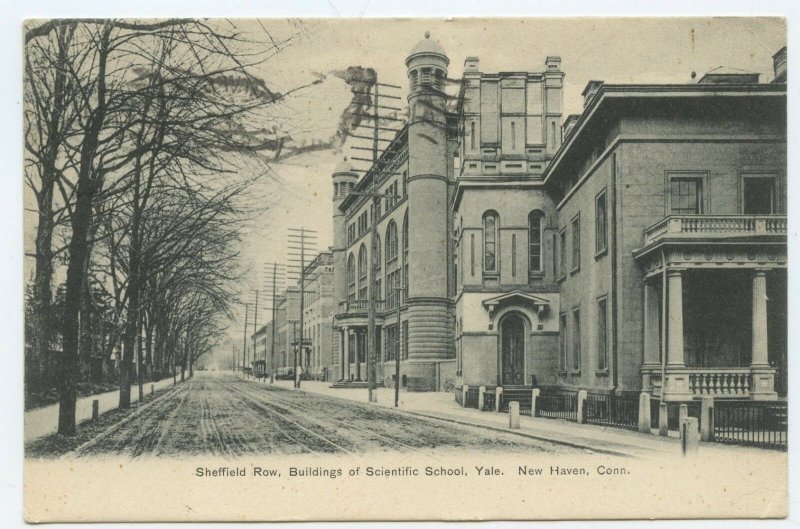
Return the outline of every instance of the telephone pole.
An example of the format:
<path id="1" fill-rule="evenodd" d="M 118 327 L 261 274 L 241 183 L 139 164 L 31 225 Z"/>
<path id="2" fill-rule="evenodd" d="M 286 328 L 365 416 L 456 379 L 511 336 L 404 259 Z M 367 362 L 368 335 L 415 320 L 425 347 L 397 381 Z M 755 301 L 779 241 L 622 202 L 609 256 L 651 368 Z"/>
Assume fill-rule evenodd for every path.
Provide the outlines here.
<path id="1" fill-rule="evenodd" d="M 245 369 L 247 353 L 247 335 L 246 337 L 247 332 L 248 314 L 249 304 L 245 303 L 245 319 L 243 327 L 243 344 L 242 367 L 242 376 L 244 377 L 245 373 Z"/>
<path id="2" fill-rule="evenodd" d="M 294 358 L 294 377 L 295 379 L 294 388 L 300 388 L 300 375 L 298 367 L 298 351 L 301 356 L 305 354 L 304 347 L 304 325 L 305 269 L 307 265 L 306 258 L 307 252 L 314 252 L 317 235 L 315 230 L 308 229 L 304 227 L 298 228 L 289 228 L 288 240 L 289 256 L 288 262 L 298 264 L 289 266 L 290 269 L 296 270 L 298 276 L 299 290 L 299 328 L 298 347 L 295 351 Z M 300 361 L 302 365 L 302 357 Z"/>
<path id="3" fill-rule="evenodd" d="M 378 142 L 392 142 L 379 136 L 382 131 L 396 132 L 398 130 L 380 126 L 383 121 L 403 122 L 400 117 L 380 115 L 379 109 L 388 109 L 396 112 L 402 110 L 397 107 L 392 107 L 381 103 L 381 97 L 400 100 L 398 95 L 380 94 L 380 87 L 399 90 L 401 86 L 379 83 L 376 72 L 374 82 L 364 95 L 370 96 L 371 114 L 366 113 L 357 115 L 372 121 L 372 137 L 364 136 L 353 136 L 359 138 L 372 140 L 371 147 L 352 146 L 353 149 L 371 151 L 372 159 L 354 157 L 350 159 L 371 162 L 371 168 L 365 173 L 371 178 L 369 192 L 352 192 L 351 194 L 370 197 L 370 265 L 368 269 L 368 314 L 367 337 L 367 364 L 368 398 L 369 402 L 377 402 L 376 382 L 377 346 L 375 318 L 376 314 L 376 296 L 375 283 L 377 264 L 377 226 L 379 219 L 377 214 L 379 201 L 385 197 L 397 198 L 396 195 L 380 194 L 378 188 L 378 179 L 387 174 L 392 174 L 391 170 L 387 171 L 382 170 L 380 158 L 382 154 Z M 356 362 L 360 361 L 356 350 Z M 387 290 L 394 286 L 386 285 Z"/>

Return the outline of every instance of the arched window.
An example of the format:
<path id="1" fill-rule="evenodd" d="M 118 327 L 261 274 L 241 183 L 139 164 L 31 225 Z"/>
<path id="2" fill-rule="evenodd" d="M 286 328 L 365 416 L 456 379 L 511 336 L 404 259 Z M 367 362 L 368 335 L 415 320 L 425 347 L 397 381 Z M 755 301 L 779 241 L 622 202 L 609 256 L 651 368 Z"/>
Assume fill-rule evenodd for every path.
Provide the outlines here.
<path id="1" fill-rule="evenodd" d="M 483 220 L 484 234 L 484 272 L 491 272 L 493 273 L 498 271 L 498 233 L 499 217 L 497 213 L 492 210 L 484 214 Z"/>
<path id="2" fill-rule="evenodd" d="M 385 239 L 386 283 L 385 281 L 387 308 L 396 308 L 398 304 L 398 293 L 397 289 L 400 285 L 400 274 L 398 258 L 398 237 L 396 223 L 392 220 L 387 227 Z"/>
<path id="3" fill-rule="evenodd" d="M 359 250 L 358 263 L 358 300 L 366 300 L 368 291 L 367 274 L 368 269 L 367 264 L 368 260 L 366 246 L 362 243 Z"/>
<path id="4" fill-rule="evenodd" d="M 544 215 L 542 211 L 538 210 L 533 210 L 528 217 L 528 237 L 529 273 L 540 273 L 543 269 L 543 226 Z"/>
<path id="5" fill-rule="evenodd" d="M 376 299 L 383 299 L 382 292 L 382 276 L 380 272 L 382 268 L 381 241 L 379 235 L 376 235 L 375 244 L 375 258 L 374 260 L 376 268 L 375 281 Z"/>
<path id="6" fill-rule="evenodd" d="M 347 263 L 347 270 L 346 277 L 347 275 L 348 293 L 348 301 L 353 301 L 356 297 L 356 282 L 355 263 L 355 259 L 353 254 L 351 253 L 348 258 Z"/>
<path id="7" fill-rule="evenodd" d="M 403 246 L 403 285 L 404 289 L 401 296 L 402 301 L 404 304 L 408 295 L 409 281 L 409 240 L 408 217 L 408 213 L 407 209 L 404 218 L 402 234 Z"/>

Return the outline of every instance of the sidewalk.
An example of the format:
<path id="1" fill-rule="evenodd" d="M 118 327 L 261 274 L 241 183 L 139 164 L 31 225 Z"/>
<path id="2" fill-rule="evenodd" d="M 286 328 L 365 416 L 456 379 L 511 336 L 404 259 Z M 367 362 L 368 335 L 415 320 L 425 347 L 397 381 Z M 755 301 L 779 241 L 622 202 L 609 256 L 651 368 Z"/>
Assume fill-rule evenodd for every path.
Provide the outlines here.
<path id="1" fill-rule="evenodd" d="M 483 412 L 470 408 L 463 408 L 455 401 L 453 393 L 439 392 L 408 392 L 400 391 L 399 411 L 471 426 L 475 426 L 578 447 L 587 448 L 601 452 L 638 457 L 649 456 L 654 454 L 677 455 L 681 453 L 680 440 L 674 437 L 663 437 L 596 425 L 580 424 L 557 419 L 536 418 L 520 416 L 520 430 L 509 430 L 509 418 L 507 413 Z M 332 389 L 329 382 L 303 381 L 300 390 L 364 403 L 368 403 L 368 394 L 366 389 Z M 713 443 L 702 443 L 702 451 L 731 455 L 738 453 L 752 453 L 753 448 L 724 445 Z M 378 406 L 394 407 L 394 390 L 389 388 L 377 388 Z M 292 390 L 292 381 L 275 381 L 275 386 Z"/>
<path id="2" fill-rule="evenodd" d="M 56 433 L 58 424 L 58 403 L 25 412 L 24 417 L 24 442 L 26 443 L 39 438 Z M 76 401 L 76 424 L 92 419 L 92 401 L 96 399 L 99 401 L 99 415 L 117 408 L 119 403 L 119 389 L 107 392 L 80 398 Z M 156 391 L 172 384 L 172 377 L 154 383 Z M 138 402 L 138 385 L 131 385 L 131 403 Z M 149 394 L 151 383 L 144 383 L 144 390 L 145 395 Z"/>

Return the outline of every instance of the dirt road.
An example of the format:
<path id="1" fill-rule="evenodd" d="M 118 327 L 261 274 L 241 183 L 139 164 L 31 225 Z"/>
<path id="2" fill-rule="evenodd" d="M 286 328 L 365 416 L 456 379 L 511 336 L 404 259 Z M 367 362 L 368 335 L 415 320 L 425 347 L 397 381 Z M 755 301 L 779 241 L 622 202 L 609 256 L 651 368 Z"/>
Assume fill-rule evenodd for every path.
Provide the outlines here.
<path id="1" fill-rule="evenodd" d="M 325 396 L 319 396 L 241 380 L 228 374 L 203 373 L 139 410 L 77 449 L 74 455 L 83 456 L 102 455 L 210 455 L 228 457 L 249 454 L 287 454 L 306 453 L 359 454 L 383 451 L 418 452 L 430 455 L 450 453 L 466 449 L 507 453 L 555 452 L 560 453 L 588 452 L 553 443 L 403 414 L 396 411 Z"/>

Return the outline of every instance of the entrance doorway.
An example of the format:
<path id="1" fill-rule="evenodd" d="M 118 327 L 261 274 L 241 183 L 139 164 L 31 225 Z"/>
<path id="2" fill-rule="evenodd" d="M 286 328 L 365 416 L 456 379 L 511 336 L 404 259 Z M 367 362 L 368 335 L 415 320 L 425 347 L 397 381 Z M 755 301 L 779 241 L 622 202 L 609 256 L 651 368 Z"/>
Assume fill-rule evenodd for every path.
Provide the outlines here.
<path id="1" fill-rule="evenodd" d="M 503 319 L 500 326 L 501 342 L 501 385 L 524 385 L 525 334 L 525 323 L 522 317 L 516 314 L 510 314 Z"/>

